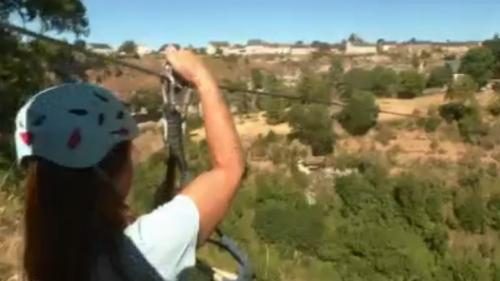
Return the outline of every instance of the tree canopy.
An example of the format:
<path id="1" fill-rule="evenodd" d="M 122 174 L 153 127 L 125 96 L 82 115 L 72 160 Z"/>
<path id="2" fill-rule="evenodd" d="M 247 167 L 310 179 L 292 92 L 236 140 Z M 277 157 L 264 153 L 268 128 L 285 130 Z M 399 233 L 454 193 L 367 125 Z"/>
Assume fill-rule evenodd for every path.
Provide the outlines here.
<path id="1" fill-rule="evenodd" d="M 292 134 L 298 138 L 302 142 L 311 146 L 314 155 L 324 155 L 333 152 L 334 138 L 332 124 L 332 120 L 326 106 L 317 104 L 301 105 L 296 103 L 290 110 L 288 114 L 288 121 L 293 130 Z"/>
<path id="2" fill-rule="evenodd" d="M 253 68 L 251 71 L 251 79 L 254 89 L 263 89 L 264 85 L 264 76 L 262 70 L 261 70 L 257 68 Z"/>
<path id="3" fill-rule="evenodd" d="M 392 69 L 381 66 L 377 66 L 371 70 L 372 74 L 373 84 L 371 89 L 376 96 L 381 97 L 392 97 L 396 96 L 399 87 L 400 81 L 398 74 Z"/>
<path id="4" fill-rule="evenodd" d="M 474 98 L 474 94 L 479 89 L 477 83 L 473 80 L 471 76 L 467 75 L 462 75 L 452 82 L 449 87 L 445 96 L 446 99 L 453 100 L 465 101 Z"/>
<path id="5" fill-rule="evenodd" d="M 378 111 L 378 107 L 375 102 L 373 94 L 367 91 L 355 90 L 349 98 L 346 105 L 336 117 L 343 128 L 351 135 L 363 135 L 377 123 Z"/>
<path id="6" fill-rule="evenodd" d="M 489 80 L 493 77 L 493 72 L 495 65 L 495 58 L 491 49 L 482 47 L 478 48 L 471 49 L 465 54 L 461 61 L 460 72 L 471 76 L 477 84 L 481 87 L 485 86 Z"/>
<path id="7" fill-rule="evenodd" d="M 130 40 L 127 40 L 122 43 L 118 50 L 120 51 L 118 52 L 124 52 L 124 53 L 129 55 L 133 55 L 137 54 L 137 45 L 134 41 Z"/>
<path id="8" fill-rule="evenodd" d="M 495 63 L 494 74 L 496 78 L 500 78 L 500 38 L 498 34 L 494 34 L 496 35 L 491 39 L 483 41 L 483 46 L 491 50 L 491 51 L 495 57 Z"/>
<path id="9" fill-rule="evenodd" d="M 26 0 L 9 0 L 9 1 L 0 1 L 0 19 L 8 19 L 11 14 L 15 13 L 20 16 L 23 21 L 28 22 L 39 20 L 44 30 L 52 30 L 60 32 L 70 31 L 78 35 L 82 34 L 85 35 L 89 33 L 88 24 L 88 20 L 86 16 L 86 9 L 81 0 L 48 1 Z"/>
<path id="10" fill-rule="evenodd" d="M 399 76 L 400 78 L 400 86 L 398 94 L 398 97 L 403 98 L 413 98 L 422 95 L 426 83 L 425 78 L 423 75 L 414 70 L 408 70 L 406 71 L 402 71 Z"/>
<path id="11" fill-rule="evenodd" d="M 429 76 L 427 83 L 427 87 L 442 87 L 446 85 L 452 81 L 453 75 L 452 71 L 449 67 L 445 66 L 437 66 L 432 69 Z"/>
<path id="12" fill-rule="evenodd" d="M 21 37 L 4 29 L 0 31 L 0 75 L 2 79 L 0 86 L 0 103 L 2 107 L 0 114 L 0 135 L 11 131 L 15 113 L 28 96 L 48 86 L 53 83 L 52 74 L 59 78 L 69 77 L 73 73 L 84 74 L 76 57 L 65 49 L 35 40 L 26 42 L 21 40 Z M 67 31 L 79 35 L 88 33 L 88 20 L 86 16 L 86 10 L 82 2 L 78 0 L 56 1 L 38 1 L 30 0 L 26 1 L 14 0 L 14 1 L 0 1 L 0 19 L 8 20 L 11 14 L 16 13 L 26 22 L 38 21 L 45 30 L 51 30 L 59 32 Z"/>

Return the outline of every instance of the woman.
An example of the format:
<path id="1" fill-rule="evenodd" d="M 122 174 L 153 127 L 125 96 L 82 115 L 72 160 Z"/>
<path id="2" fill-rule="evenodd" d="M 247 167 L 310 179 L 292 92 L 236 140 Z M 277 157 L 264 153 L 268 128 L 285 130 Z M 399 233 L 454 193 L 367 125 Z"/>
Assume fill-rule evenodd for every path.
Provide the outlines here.
<path id="1" fill-rule="evenodd" d="M 213 168 L 197 177 L 172 200 L 129 224 L 125 199 L 130 189 L 132 176 L 131 141 L 138 133 L 136 125 L 124 107 L 109 91 L 91 84 L 66 84 L 45 90 L 31 98 L 20 110 L 16 119 L 16 145 L 19 161 L 27 166 L 24 265 L 27 281 L 142 280 L 154 279 L 159 280 L 176 280 L 182 271 L 194 265 L 196 247 L 204 243 L 224 216 L 239 185 L 244 169 L 239 140 L 231 116 L 214 79 L 200 59 L 188 51 L 167 49 L 166 58 L 177 72 L 197 88 L 203 109 L 207 140 Z M 140 254 L 134 255 L 134 250 Z"/>

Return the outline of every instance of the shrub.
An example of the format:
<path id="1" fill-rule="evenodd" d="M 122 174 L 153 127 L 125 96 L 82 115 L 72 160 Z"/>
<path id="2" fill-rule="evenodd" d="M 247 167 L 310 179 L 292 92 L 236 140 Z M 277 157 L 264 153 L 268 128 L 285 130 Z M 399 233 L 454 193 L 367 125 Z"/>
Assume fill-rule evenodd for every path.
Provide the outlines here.
<path id="1" fill-rule="evenodd" d="M 363 135 L 367 133 L 369 129 L 376 125 L 378 114 L 378 107 L 376 104 L 374 96 L 369 92 L 357 90 L 353 92 L 346 105 L 336 117 L 341 126 L 351 135 Z"/>
<path id="2" fill-rule="evenodd" d="M 478 111 L 473 111 L 472 113 L 467 115 L 458 121 L 458 128 L 460 133 L 464 140 L 471 143 L 478 144 L 481 138 L 482 137 L 488 134 L 488 128 L 486 124 L 482 122 L 481 116 Z"/>
<path id="3" fill-rule="evenodd" d="M 142 109 L 140 108 L 145 108 L 150 116 L 155 119 L 160 119 L 162 114 L 161 111 L 162 97 L 157 93 L 159 92 L 151 91 L 140 90 L 133 96 L 130 102 L 132 106 L 135 111 Z"/>
<path id="4" fill-rule="evenodd" d="M 335 184 L 336 192 L 342 200 L 344 204 L 343 208 L 346 214 L 358 215 L 361 212 L 365 210 L 379 208 L 383 197 L 366 178 L 361 175 L 354 174 L 347 176 L 337 178 Z"/>
<path id="5" fill-rule="evenodd" d="M 481 87 L 487 84 L 488 80 L 493 76 L 493 72 L 495 60 L 495 58 L 491 50 L 487 48 L 475 48 L 469 50 L 464 56 L 461 61 L 460 72 L 471 76 L 477 84 Z"/>
<path id="6" fill-rule="evenodd" d="M 490 176 L 494 178 L 497 178 L 498 176 L 498 165 L 494 162 L 490 162 L 487 167 L 486 169 L 486 173 Z"/>
<path id="7" fill-rule="evenodd" d="M 450 102 L 440 106 L 438 110 L 439 110 L 439 114 L 446 122 L 450 123 L 453 121 L 458 121 L 462 119 L 465 115 L 470 114 L 473 109 L 469 106 L 466 106 L 464 103 L 460 102 Z"/>
<path id="8" fill-rule="evenodd" d="M 495 93 L 499 94 L 500 92 L 500 82 L 494 82 L 492 86 L 492 88 L 495 92 Z"/>
<path id="9" fill-rule="evenodd" d="M 327 77 L 322 76 L 308 72 L 304 72 L 302 76 L 296 87 L 296 92 L 300 94 L 300 96 L 306 100 L 311 100 L 329 102 L 331 98 L 330 96 L 331 88 L 330 82 L 328 81 Z"/>
<path id="10" fill-rule="evenodd" d="M 380 66 L 378 66 L 372 69 L 372 74 L 371 74 L 373 81 L 372 90 L 375 95 L 381 97 L 392 97 L 396 96 L 399 86 L 399 77 L 397 73 L 393 69 L 387 68 Z"/>
<path id="11" fill-rule="evenodd" d="M 374 137 L 375 140 L 384 145 L 388 145 L 390 141 L 396 138 L 396 135 L 394 131 L 390 126 L 386 125 L 379 124 L 377 127 L 377 132 L 375 136 Z"/>
<path id="12" fill-rule="evenodd" d="M 494 116 L 496 117 L 496 116 L 500 115 L 500 97 L 496 97 L 490 101 L 487 107 L 488 112 Z"/>
<path id="13" fill-rule="evenodd" d="M 487 207 L 489 216 L 489 225 L 496 230 L 500 230 L 500 196 L 495 196 L 491 198 L 490 198 L 487 204 Z"/>
<path id="14" fill-rule="evenodd" d="M 401 85 L 398 94 L 398 98 L 413 98 L 422 95 L 423 91 L 425 87 L 425 77 L 416 71 L 414 70 L 410 70 L 406 71 L 402 71 L 399 75 Z"/>
<path id="15" fill-rule="evenodd" d="M 490 126 L 489 130 L 488 135 L 495 144 L 500 143 L 500 122 L 496 122 Z"/>
<path id="16" fill-rule="evenodd" d="M 278 165 L 284 163 L 285 163 L 287 152 L 283 147 L 282 145 L 278 144 L 274 144 L 269 147 L 269 157 L 273 164 Z"/>
<path id="17" fill-rule="evenodd" d="M 445 96 L 446 99 L 451 100 L 465 101 L 474 97 L 474 93 L 477 91 L 478 87 L 477 83 L 468 75 L 463 75 L 451 83 L 449 87 Z"/>
<path id="18" fill-rule="evenodd" d="M 485 176 L 482 169 L 479 168 L 479 159 L 478 161 L 471 159 L 467 159 L 464 161 L 470 161 L 470 163 L 461 163 L 464 167 L 460 167 L 457 178 L 459 185 L 464 188 L 471 188 L 476 191 L 480 186 L 481 183 L 481 179 Z"/>
<path id="19" fill-rule="evenodd" d="M 264 204 L 259 204 L 256 209 L 254 224 L 256 231 L 262 239 L 271 243 L 281 244 L 288 247 L 310 253 L 313 253 L 321 244 L 321 238 L 323 230 L 323 220 L 321 210 L 318 206 L 304 206 L 297 208 L 289 207 L 272 202 Z"/>
<path id="20" fill-rule="evenodd" d="M 253 224 L 258 235 L 265 241 L 270 243 L 279 244 L 286 248 L 296 249 L 309 253 L 313 253 L 320 246 L 322 234 L 324 229 L 323 218 L 322 212 L 320 206 L 308 206 L 301 192 L 295 187 L 294 182 L 280 174 L 277 173 L 273 174 L 263 174 L 255 181 L 258 187 L 257 192 L 257 202 Z"/>
<path id="21" fill-rule="evenodd" d="M 487 216 L 487 212 L 482 199 L 476 194 L 471 194 L 466 197 L 462 202 L 458 203 L 455 197 L 454 207 L 454 211 L 456 216 L 459 221 L 462 228 L 468 231 L 475 233 L 482 233 L 485 225 Z"/>
<path id="22" fill-rule="evenodd" d="M 314 155 L 325 155 L 333 152 L 334 137 L 332 127 L 332 121 L 327 106 L 315 104 L 309 105 L 296 105 L 292 107 L 288 115 L 288 118 L 290 125 L 293 129 L 292 135 L 298 138 L 302 142 L 311 146 Z"/>
<path id="23" fill-rule="evenodd" d="M 342 84 L 346 87 L 351 90 L 355 89 L 368 91 L 372 90 L 374 85 L 373 72 L 369 70 L 358 68 L 353 68 L 344 74 L 342 81 Z"/>
<path id="24" fill-rule="evenodd" d="M 448 247 L 448 233 L 447 228 L 441 225 L 432 228 L 428 230 L 424 233 L 424 241 L 430 250 L 436 252 L 440 255 L 442 256 L 445 254 Z"/>
<path id="25" fill-rule="evenodd" d="M 446 85 L 451 81 L 453 76 L 452 72 L 450 68 L 446 66 L 440 66 L 433 68 L 430 73 L 427 83 L 427 87 L 442 87 Z"/>
<path id="26" fill-rule="evenodd" d="M 480 145 L 483 149 L 487 150 L 491 150 L 495 148 L 495 142 L 493 138 L 489 135 L 479 138 L 478 139 L 478 145 Z"/>
<path id="27" fill-rule="evenodd" d="M 430 182 L 420 180 L 413 176 L 409 175 L 403 175 L 395 180 L 394 195 L 396 202 L 400 205 L 402 212 L 409 224 L 424 231 L 427 229 L 431 228 L 431 223 L 441 223 L 443 219 L 441 208 L 442 208 L 442 197 L 439 189 Z"/>
<path id="28" fill-rule="evenodd" d="M 426 132 L 428 133 L 435 132 L 441 123 L 442 120 L 438 117 L 434 116 L 430 117 L 427 117 L 421 118 L 417 121 L 420 127 L 423 127 Z"/>
<path id="29" fill-rule="evenodd" d="M 473 255 L 457 258 L 459 257 L 453 257 L 448 259 L 444 259 L 441 263 L 440 267 L 434 275 L 436 276 L 436 280 L 456 281 L 483 280 L 491 280 L 491 274 L 489 268 L 489 264 L 483 259 L 478 256 L 480 255 L 471 254 Z"/>

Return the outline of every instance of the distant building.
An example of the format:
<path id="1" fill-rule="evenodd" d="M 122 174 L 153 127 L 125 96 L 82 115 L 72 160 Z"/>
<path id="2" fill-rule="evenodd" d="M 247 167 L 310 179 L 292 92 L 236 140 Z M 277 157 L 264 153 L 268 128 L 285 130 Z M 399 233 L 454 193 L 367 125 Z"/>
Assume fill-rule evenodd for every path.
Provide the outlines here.
<path id="1" fill-rule="evenodd" d="M 226 41 L 213 41 L 209 43 L 206 49 L 206 51 L 208 55 L 214 55 L 219 53 L 223 53 L 223 50 L 229 48 L 230 46 L 230 44 Z"/>
<path id="2" fill-rule="evenodd" d="M 385 53 L 393 51 L 397 49 L 399 45 L 398 42 L 394 41 L 390 41 L 380 40 L 378 41 L 377 42 L 377 48 L 379 53 Z"/>
<path id="3" fill-rule="evenodd" d="M 110 45 L 101 43 L 89 43 L 88 45 L 88 49 L 93 52 L 96 53 L 105 55 L 109 55 L 113 53 L 114 51 L 114 50 Z"/>
<path id="4" fill-rule="evenodd" d="M 330 52 L 333 54 L 342 54 L 344 50 L 344 46 L 341 44 L 331 44 L 330 47 Z"/>
<path id="5" fill-rule="evenodd" d="M 296 46 L 291 46 L 290 53 L 290 55 L 295 56 L 306 56 L 311 54 L 317 50 L 317 48 L 306 45 L 299 46 L 295 45 Z"/>
<path id="6" fill-rule="evenodd" d="M 345 54 L 350 55 L 365 55 L 376 54 L 377 52 L 377 46 L 376 44 L 368 43 L 361 39 L 361 38 L 354 34 L 352 34 L 349 38 L 349 39 L 345 41 L 344 46 Z"/>
<path id="7" fill-rule="evenodd" d="M 262 41 L 254 40 L 253 42 L 251 39 L 245 48 L 245 55 L 287 55 L 291 53 L 291 46 L 286 44 L 275 44 L 267 43 Z"/>
<path id="8" fill-rule="evenodd" d="M 137 53 L 139 56 L 143 56 L 149 54 L 151 54 L 153 51 L 153 49 L 149 47 L 142 45 L 138 45 L 137 48 Z"/>
<path id="9" fill-rule="evenodd" d="M 479 47 L 483 44 L 482 43 L 478 41 L 453 42 L 448 42 L 442 43 L 438 43 L 437 42 L 436 47 L 443 51 L 443 52 L 453 54 L 462 54 L 466 53 L 469 49 Z"/>
<path id="10" fill-rule="evenodd" d="M 413 38 L 408 41 L 400 44 L 399 49 L 409 54 L 414 55 L 419 55 L 423 53 L 424 52 L 429 52 L 433 51 L 435 43 L 431 41 L 422 40 L 418 40 L 414 38 Z"/>

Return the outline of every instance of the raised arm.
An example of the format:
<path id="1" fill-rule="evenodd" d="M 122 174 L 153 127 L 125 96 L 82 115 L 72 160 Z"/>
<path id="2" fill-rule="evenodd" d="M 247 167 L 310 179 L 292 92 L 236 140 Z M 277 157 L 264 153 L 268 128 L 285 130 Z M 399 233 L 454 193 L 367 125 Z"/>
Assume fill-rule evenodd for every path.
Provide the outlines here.
<path id="1" fill-rule="evenodd" d="M 203 116 L 206 133 L 206 137 L 211 157 L 212 169 L 198 176 L 187 186 L 182 190 L 181 194 L 189 196 L 197 205 L 200 215 L 200 227 L 199 240 L 202 244 L 211 234 L 224 216 L 239 186 L 244 170 L 244 163 L 242 155 L 241 146 L 230 111 L 225 103 L 214 78 L 199 58 L 189 51 L 170 48 L 166 52 L 167 59 L 176 71 L 196 87 L 200 96 L 203 112 Z"/>

